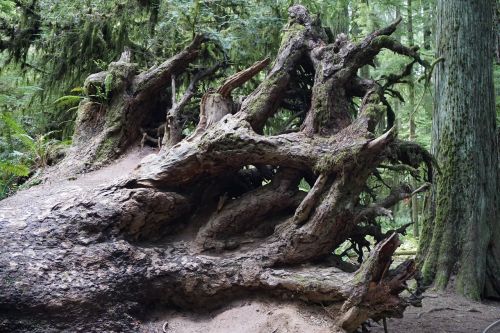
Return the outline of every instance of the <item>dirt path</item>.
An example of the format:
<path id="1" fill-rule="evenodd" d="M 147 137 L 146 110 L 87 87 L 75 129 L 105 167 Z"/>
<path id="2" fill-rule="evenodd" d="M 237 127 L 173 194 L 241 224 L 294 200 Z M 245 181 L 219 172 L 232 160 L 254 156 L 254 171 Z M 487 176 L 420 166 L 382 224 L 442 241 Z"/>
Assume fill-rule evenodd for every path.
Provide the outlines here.
<path id="1" fill-rule="evenodd" d="M 443 294 L 428 292 L 421 308 L 409 307 L 405 313 L 404 318 L 400 319 L 389 319 L 387 323 L 389 332 L 451 333 L 462 333 L 483 332 L 486 327 L 495 321 L 500 319 L 500 303 L 488 301 L 484 302 L 476 302 L 470 301 L 459 296 L 447 293 Z M 487 332 L 490 333 L 500 333 L 500 326 L 496 326 Z M 385 332 L 381 326 L 371 331 L 377 333 Z"/>
<path id="2" fill-rule="evenodd" d="M 172 310 L 154 314 L 152 321 L 145 323 L 141 332 L 146 333 L 163 332 L 163 324 L 168 323 L 165 327 L 167 333 L 330 333 L 329 327 L 334 321 L 326 315 L 326 311 L 320 306 L 307 306 L 296 303 L 259 300 L 234 302 L 223 309 L 205 314 L 185 313 Z M 409 307 L 403 319 L 391 319 L 387 321 L 389 333 L 464 333 L 483 332 L 486 327 L 495 321 L 500 319 L 500 302 L 473 302 L 452 294 L 439 294 L 428 292 L 421 308 Z M 374 323 L 369 332 L 376 333 L 384 333 L 382 324 Z M 487 333 L 500 333 L 500 325 L 491 329 Z"/>

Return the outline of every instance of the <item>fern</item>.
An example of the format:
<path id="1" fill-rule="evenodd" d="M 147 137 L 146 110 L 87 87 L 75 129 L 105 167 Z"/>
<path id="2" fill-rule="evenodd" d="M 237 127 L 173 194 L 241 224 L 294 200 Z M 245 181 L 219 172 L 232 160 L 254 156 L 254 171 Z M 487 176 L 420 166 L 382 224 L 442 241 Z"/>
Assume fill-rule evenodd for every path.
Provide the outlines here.
<path id="1" fill-rule="evenodd" d="M 81 96 L 75 95 L 67 95 L 61 97 L 57 99 L 53 102 L 56 107 L 67 109 L 78 105 L 82 98 Z"/>
<path id="2" fill-rule="evenodd" d="M 18 140 L 29 150 L 34 149 L 34 141 L 32 137 L 28 135 L 28 134 L 21 125 L 14 119 L 10 113 L 4 112 L 0 114 L 0 122 L 7 128 L 10 133 L 12 137 Z"/>
<path id="3" fill-rule="evenodd" d="M 7 161 L 1 161 L 0 164 L 0 175 L 4 175 L 6 174 L 13 175 L 19 177 L 24 177 L 29 175 L 30 169 L 27 165 L 14 163 Z"/>

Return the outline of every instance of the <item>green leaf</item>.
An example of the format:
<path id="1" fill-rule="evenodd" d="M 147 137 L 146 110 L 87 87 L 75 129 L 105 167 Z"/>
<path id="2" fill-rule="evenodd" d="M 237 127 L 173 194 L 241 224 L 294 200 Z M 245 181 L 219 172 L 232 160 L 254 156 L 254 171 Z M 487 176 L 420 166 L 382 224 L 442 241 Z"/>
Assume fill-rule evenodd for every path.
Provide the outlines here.
<path id="1" fill-rule="evenodd" d="M 20 177 L 24 177 L 29 175 L 30 170 L 28 166 L 23 164 L 15 164 L 10 162 L 6 162 L 2 161 L 1 163 L 0 161 L 0 172 L 3 174 L 8 174 Z"/>
<path id="2" fill-rule="evenodd" d="M 65 108 L 72 107 L 76 106 L 80 101 L 83 97 L 76 95 L 67 95 L 59 98 L 53 102 L 57 107 Z"/>

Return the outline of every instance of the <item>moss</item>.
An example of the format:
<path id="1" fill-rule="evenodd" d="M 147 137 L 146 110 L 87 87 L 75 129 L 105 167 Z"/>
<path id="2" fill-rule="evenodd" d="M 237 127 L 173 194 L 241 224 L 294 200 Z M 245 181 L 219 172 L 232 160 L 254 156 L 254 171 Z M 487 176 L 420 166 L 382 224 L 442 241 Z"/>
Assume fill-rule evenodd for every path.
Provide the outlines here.
<path id="1" fill-rule="evenodd" d="M 105 95 L 109 98 L 111 95 L 112 90 L 113 92 L 114 77 L 113 73 L 111 72 L 107 74 L 104 81 L 104 89 Z"/>
<path id="2" fill-rule="evenodd" d="M 295 63 L 302 54 L 302 48 L 298 49 L 299 48 L 292 48 L 286 58 L 275 61 L 279 62 L 284 60 L 284 62 L 279 70 L 274 70 L 261 84 L 256 92 L 251 98 L 246 107 L 246 111 L 249 115 L 248 119 L 255 126 L 257 130 L 264 126 L 264 122 L 269 117 L 268 112 L 273 109 L 270 101 L 276 99 L 276 94 L 285 88 L 290 78 L 290 74 L 295 68 Z M 278 52 L 278 57 L 283 56 L 284 49 L 291 44 L 296 44 L 297 41 L 303 40 L 303 35 L 306 29 L 305 27 L 299 24 L 293 24 L 285 29 L 280 48 Z"/>
<path id="3" fill-rule="evenodd" d="M 342 154 L 336 155 L 338 156 L 330 155 L 322 156 L 318 161 L 314 167 L 315 172 L 318 173 L 328 173 L 331 169 L 333 165 L 335 165 L 338 160 L 338 159 L 342 159 Z"/>
<path id="4" fill-rule="evenodd" d="M 435 289 L 440 290 L 445 290 L 449 280 L 449 274 L 448 274 L 445 272 L 440 270 L 438 273 L 436 273 L 434 280 L 434 285 Z"/>
<path id="5" fill-rule="evenodd" d="M 327 127 L 330 119 L 330 114 L 328 106 L 329 94 L 331 89 L 330 85 L 324 84 L 316 84 L 313 92 L 314 98 L 312 108 L 314 110 L 315 128 Z"/>
<path id="6" fill-rule="evenodd" d="M 432 223 L 431 229 L 424 232 L 428 235 L 432 234 L 429 245 L 423 244 L 426 248 L 426 256 L 423 264 L 422 273 L 424 279 L 424 283 L 429 284 L 434 283 L 437 289 L 445 289 L 448 283 L 462 245 L 459 238 L 460 230 L 458 230 L 460 215 L 460 207 L 457 206 L 457 202 L 453 199 L 459 185 L 455 183 L 456 177 L 460 163 L 457 152 L 460 144 L 453 140 L 453 137 L 449 131 L 445 129 L 441 134 L 440 147 L 440 157 L 441 173 L 437 179 L 436 192 L 436 207 L 434 220 L 432 222 L 428 221 L 426 223 Z M 429 235 L 425 241 L 429 242 Z"/>
<path id="7" fill-rule="evenodd" d="M 118 154 L 124 141 L 125 125 L 125 117 L 124 113 L 128 111 L 125 105 L 126 102 L 120 97 L 112 100 L 111 105 L 108 106 L 105 117 L 105 127 L 104 132 L 106 133 L 106 137 L 99 142 L 92 163 L 97 163 L 97 164 L 105 162 L 114 157 Z"/>
<path id="8" fill-rule="evenodd" d="M 371 43 L 371 45 L 376 46 L 374 47 L 380 48 L 384 47 L 389 44 L 393 43 L 395 41 L 394 38 L 391 37 L 386 35 L 382 35 L 373 39 L 373 40 Z"/>
<path id="9" fill-rule="evenodd" d="M 296 23 L 292 23 L 287 26 L 284 30 L 284 31 L 283 35 L 281 39 L 280 50 L 279 48 L 280 52 L 284 46 L 285 47 L 289 41 L 290 40 L 296 35 L 299 34 L 304 33 L 306 29 L 303 25 Z M 278 53 L 279 54 L 279 50 Z"/>
<path id="10" fill-rule="evenodd" d="M 261 84 L 260 89 L 260 93 L 255 95 L 252 100 L 252 104 L 248 107 L 247 112 L 249 113 L 250 117 L 255 116 L 261 113 L 263 109 L 265 109 L 271 96 L 274 89 L 273 88 L 277 86 L 284 78 L 288 73 L 284 71 L 278 71 L 272 76 L 268 78 Z"/>
<path id="11" fill-rule="evenodd" d="M 344 166 L 351 160 L 355 160 L 355 156 L 356 156 L 359 150 L 358 148 L 351 148 L 344 150 L 335 155 L 324 155 L 319 159 L 314 167 L 314 171 L 317 173 L 330 173 L 334 170 L 340 166 Z"/>
<path id="12" fill-rule="evenodd" d="M 112 158 L 117 155 L 119 147 L 120 141 L 120 135 L 110 135 L 103 140 L 99 145 L 96 151 L 93 164 L 100 164 L 106 162 Z"/>
<path id="13" fill-rule="evenodd" d="M 94 102 L 89 98 L 85 98 L 85 99 L 81 101 L 77 111 L 76 128 L 80 124 L 89 120 L 93 118 L 94 114 L 96 111 L 96 103 Z"/>
<path id="14" fill-rule="evenodd" d="M 365 108 L 363 112 L 367 117 L 372 118 L 376 118 L 380 114 L 381 108 L 377 105 L 370 104 Z"/>
<path id="15" fill-rule="evenodd" d="M 120 95 L 119 98 L 113 99 L 107 110 L 106 115 L 106 128 L 120 128 L 124 126 L 124 113 L 128 111 L 125 104 L 126 102 Z"/>
<path id="16" fill-rule="evenodd" d="M 468 298 L 473 300 L 480 301 L 482 294 L 482 288 L 480 288 L 481 283 L 478 283 L 478 279 L 474 276 L 470 276 L 467 274 L 458 274 L 456 280 L 456 292 Z M 476 283 L 471 283 L 471 281 L 474 282 Z"/>

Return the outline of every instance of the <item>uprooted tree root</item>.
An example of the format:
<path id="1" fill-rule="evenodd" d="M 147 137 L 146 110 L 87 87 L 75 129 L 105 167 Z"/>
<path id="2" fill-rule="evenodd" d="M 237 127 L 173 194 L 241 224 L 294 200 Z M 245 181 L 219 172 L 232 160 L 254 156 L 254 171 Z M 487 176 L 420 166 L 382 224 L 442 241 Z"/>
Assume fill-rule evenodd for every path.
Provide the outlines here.
<path id="1" fill-rule="evenodd" d="M 81 330 L 132 331 L 145 308 L 157 305 L 170 305 L 186 308 L 215 307 L 235 298 L 257 293 L 272 296 L 283 295 L 329 307 L 336 319 L 335 332 L 353 332 L 366 320 L 401 316 L 410 300 L 400 295 L 416 272 L 413 260 L 408 260 L 391 270 L 391 258 L 399 243 L 397 233 L 383 234 L 376 222 L 376 216 L 391 215 L 390 206 L 427 188 L 413 189 L 406 185 L 395 187 L 386 198 L 378 199 L 368 185 L 369 176 L 381 180 L 377 169 L 414 170 L 424 163 L 431 174 L 432 157 L 415 143 L 399 141 L 393 126 L 394 114 L 385 96 L 406 75 L 415 63 L 428 67 L 414 48 L 407 48 L 391 37 L 399 21 L 371 34 L 358 44 L 353 44 L 343 34 L 330 42 L 323 29 L 312 20 L 304 7 L 297 5 L 289 9 L 290 18 L 278 54 L 264 80 L 239 106 L 231 100 L 231 91 L 262 70 L 268 61 L 262 61 L 228 79 L 219 90 L 207 93 L 202 100 L 200 123 L 191 136 L 164 146 L 159 153 L 143 160 L 135 172 L 118 181 L 84 193 L 67 193 L 24 211 L 23 207 L 6 213 L 0 227 L 2 237 L 0 296 L 0 327 L 13 330 L 40 331 L 76 327 Z M 163 64 L 146 72 L 136 73 L 126 57 L 110 66 L 110 71 L 120 69 L 121 75 L 108 108 L 118 119 L 104 114 L 100 120 L 79 118 L 76 146 L 99 129 L 98 143 L 85 158 L 92 163 L 104 148 L 119 151 L 135 137 L 135 143 L 141 140 L 140 124 L 146 116 L 139 112 L 158 91 L 170 84 L 172 75 L 179 75 L 194 58 L 205 38 L 198 37 L 186 49 Z M 333 252 L 346 240 L 361 239 L 368 234 L 376 235 L 378 243 L 353 274 L 330 265 Z M 358 69 L 373 62 L 374 57 L 385 48 L 410 58 L 412 62 L 399 74 L 390 74 L 383 82 L 357 77 Z M 295 104 L 298 119 L 303 119 L 300 128 L 273 136 L 262 135 L 266 122 L 282 108 Z M 307 103 L 295 103 L 289 92 L 300 88 L 311 100 Z M 297 187 L 302 179 L 310 183 L 312 189 L 306 194 Z M 388 128 L 377 137 L 377 124 L 385 117 Z M 173 124 L 181 109 L 166 115 L 166 124 Z M 108 73 L 91 77 L 87 82 L 102 83 Z M 306 76 L 314 78 L 312 86 L 296 84 Z M 358 109 L 354 109 L 352 101 L 356 97 L 362 98 Z"/>

